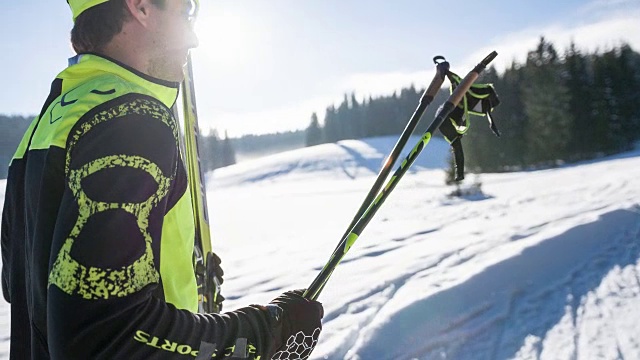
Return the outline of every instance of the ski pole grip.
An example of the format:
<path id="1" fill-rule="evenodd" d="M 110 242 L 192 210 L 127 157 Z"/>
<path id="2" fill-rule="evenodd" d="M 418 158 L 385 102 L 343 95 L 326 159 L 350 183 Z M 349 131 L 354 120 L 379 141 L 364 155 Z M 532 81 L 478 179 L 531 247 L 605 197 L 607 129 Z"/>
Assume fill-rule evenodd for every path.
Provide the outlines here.
<path id="1" fill-rule="evenodd" d="M 442 86 L 445 80 L 447 72 L 449 71 L 450 65 L 442 56 L 438 56 L 433 59 L 436 64 L 436 73 L 425 94 L 426 95 L 431 96 L 431 98 L 435 97 Z M 437 61 L 442 60 L 442 63 Z"/>
<path id="2" fill-rule="evenodd" d="M 497 56 L 499 54 L 495 51 L 492 52 L 480 62 L 480 66 L 481 65 L 484 67 L 488 66 Z"/>
<path id="3" fill-rule="evenodd" d="M 497 55 L 498 55 L 496 51 L 493 51 L 480 62 L 460 83 L 454 90 L 451 96 L 451 102 L 455 108 L 462 99 L 465 94 L 470 88 L 472 84 L 476 81 L 480 74 L 486 67 L 489 63 L 495 59 Z"/>

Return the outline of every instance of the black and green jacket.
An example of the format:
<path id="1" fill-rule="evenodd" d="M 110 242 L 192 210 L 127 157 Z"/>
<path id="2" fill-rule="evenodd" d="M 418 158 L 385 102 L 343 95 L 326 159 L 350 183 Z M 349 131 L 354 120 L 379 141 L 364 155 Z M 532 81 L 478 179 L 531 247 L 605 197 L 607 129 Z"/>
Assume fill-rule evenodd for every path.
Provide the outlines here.
<path id="1" fill-rule="evenodd" d="M 272 353 L 274 329 L 264 307 L 251 306 L 221 315 L 197 315 L 197 293 L 193 265 L 194 232 L 190 193 L 178 141 L 179 128 L 170 110 L 177 98 L 178 84 L 154 79 L 107 58 L 88 53 L 57 76 L 41 112 L 28 129 L 10 165 L 1 228 L 3 294 L 11 305 L 11 359 L 83 359 L 222 358 L 237 343 L 247 343 L 251 358 L 265 358 Z"/>

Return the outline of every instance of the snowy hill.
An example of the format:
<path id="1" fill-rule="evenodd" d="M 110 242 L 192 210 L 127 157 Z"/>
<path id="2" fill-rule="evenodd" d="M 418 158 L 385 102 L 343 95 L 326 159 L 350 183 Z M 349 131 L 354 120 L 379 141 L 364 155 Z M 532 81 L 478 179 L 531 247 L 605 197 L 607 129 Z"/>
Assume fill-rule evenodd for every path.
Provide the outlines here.
<path id="1" fill-rule="evenodd" d="M 397 138 L 379 137 L 363 140 L 344 140 L 337 143 L 324 144 L 313 147 L 289 151 L 245 162 L 213 172 L 217 187 L 232 185 L 266 182 L 270 183 L 287 181 L 292 182 L 319 179 L 353 179 L 370 175 L 377 175 L 384 160 L 395 144 Z M 447 163 L 446 159 L 449 151 L 449 144 L 443 138 L 433 138 L 427 151 L 429 156 L 418 157 L 412 168 L 413 171 L 428 169 L 443 169 Z M 412 147 L 421 137 L 412 135 L 401 155 L 403 158 L 411 151 Z"/>
<path id="2" fill-rule="evenodd" d="M 481 175 L 483 195 L 472 200 L 448 198 L 443 176 L 447 144 L 433 140 L 419 158 L 420 169 L 407 174 L 339 266 L 319 299 L 325 306 L 324 330 L 312 359 L 636 359 L 640 357 L 640 151 L 571 166 L 542 171 Z M 210 210 L 215 249 L 221 254 L 225 274 L 226 311 L 251 303 L 265 303 L 286 289 L 307 287 L 329 257 L 374 180 L 383 157 L 395 144 L 394 137 L 362 141 L 351 141 L 293 151 L 218 170 L 208 176 Z M 8 349 L 8 305 L 1 303 L 0 314 L 0 348 Z"/>

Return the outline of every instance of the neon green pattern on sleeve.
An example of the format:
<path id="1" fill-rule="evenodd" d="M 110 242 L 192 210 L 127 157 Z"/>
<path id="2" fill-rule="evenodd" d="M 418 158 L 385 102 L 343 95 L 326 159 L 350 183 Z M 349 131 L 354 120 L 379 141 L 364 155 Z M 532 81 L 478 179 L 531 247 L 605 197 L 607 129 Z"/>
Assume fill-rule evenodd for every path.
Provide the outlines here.
<path id="1" fill-rule="evenodd" d="M 167 196 L 172 179 L 163 175 L 161 170 L 153 163 L 139 156 L 119 155 L 107 156 L 93 161 L 76 170 L 70 169 L 71 157 L 75 146 L 81 137 L 93 129 L 97 125 L 132 113 L 148 115 L 160 120 L 171 128 L 177 139 L 177 129 L 174 122 L 170 120 L 170 114 L 158 105 L 148 100 L 137 99 L 118 107 L 116 111 L 103 111 L 96 114 L 92 119 L 81 125 L 78 131 L 72 135 L 67 152 L 65 171 L 68 175 L 70 187 L 79 206 L 79 216 L 55 261 L 49 276 L 49 285 L 55 285 L 69 295 L 78 294 L 87 299 L 107 299 L 113 296 L 122 297 L 137 292 L 149 284 L 159 282 L 159 275 L 154 266 L 154 257 L 151 245 L 153 240 L 147 230 L 151 210 Z M 93 216 L 107 210 L 124 211 L 135 216 L 137 225 L 145 240 L 145 253 L 130 265 L 117 269 L 101 268 L 82 265 L 70 255 L 74 242 L 80 234 L 89 219 Z M 151 176 L 158 185 L 158 189 L 146 201 L 139 203 L 108 203 L 91 200 L 82 188 L 82 180 L 95 173 L 115 167 L 128 167 L 142 170 Z"/>

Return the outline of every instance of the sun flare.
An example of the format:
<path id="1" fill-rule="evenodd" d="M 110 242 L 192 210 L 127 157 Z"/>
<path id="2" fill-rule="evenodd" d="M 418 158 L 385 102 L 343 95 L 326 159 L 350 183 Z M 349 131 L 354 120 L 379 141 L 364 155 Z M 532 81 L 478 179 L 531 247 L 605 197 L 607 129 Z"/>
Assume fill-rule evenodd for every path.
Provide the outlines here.
<path id="1" fill-rule="evenodd" d="M 200 16 L 196 24 L 196 31 L 198 35 L 200 44 L 196 51 L 201 53 L 206 56 L 209 63 L 224 66 L 240 66 L 246 63 L 250 55 L 254 43 L 252 35 L 256 32 L 250 20 L 247 17 L 233 11 L 212 9 L 211 11 Z"/>

